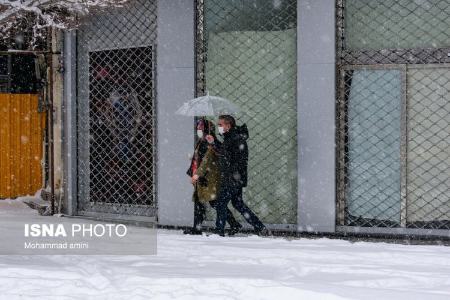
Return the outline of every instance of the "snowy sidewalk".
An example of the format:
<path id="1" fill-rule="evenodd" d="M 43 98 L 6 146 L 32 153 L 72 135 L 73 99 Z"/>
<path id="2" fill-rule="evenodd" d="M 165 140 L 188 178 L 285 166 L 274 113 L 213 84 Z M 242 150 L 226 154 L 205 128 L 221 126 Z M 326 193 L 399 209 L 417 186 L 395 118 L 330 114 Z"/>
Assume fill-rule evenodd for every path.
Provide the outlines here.
<path id="1" fill-rule="evenodd" d="M 0 256 L 0 299 L 105 299 L 193 299 L 197 300 L 242 299 L 251 300 L 255 299 L 288 300 L 343 299 L 376 300 L 399 299 L 415 300 L 450 299 L 450 247 L 438 246 L 414 246 L 364 242 L 352 243 L 346 241 L 325 239 L 302 239 L 290 241 L 280 238 L 241 237 L 223 238 L 216 236 L 184 236 L 178 231 L 160 230 L 158 236 L 158 255 L 154 256 Z"/>

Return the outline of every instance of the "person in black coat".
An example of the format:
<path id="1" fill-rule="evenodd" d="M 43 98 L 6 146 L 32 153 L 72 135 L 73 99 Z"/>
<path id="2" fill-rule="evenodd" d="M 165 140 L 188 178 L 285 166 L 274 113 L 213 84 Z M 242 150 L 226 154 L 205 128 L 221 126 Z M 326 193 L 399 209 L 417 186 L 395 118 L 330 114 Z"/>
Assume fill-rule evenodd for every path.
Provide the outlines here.
<path id="1" fill-rule="evenodd" d="M 223 115 L 219 117 L 218 127 L 219 125 L 219 134 L 223 135 L 223 141 L 222 143 L 209 134 L 206 139 L 212 145 L 219 157 L 219 165 L 221 176 L 221 183 L 217 200 L 217 205 L 216 210 L 217 214 L 216 223 L 216 230 L 218 234 L 224 236 L 225 221 L 228 214 L 228 204 L 230 201 L 235 209 L 241 213 L 248 223 L 252 225 L 258 234 L 266 234 L 268 231 L 264 225 L 248 206 L 243 201 L 243 188 L 247 186 L 248 151 L 247 140 L 249 136 L 247 125 L 237 126 L 234 118 L 229 115 Z"/>
<path id="2" fill-rule="evenodd" d="M 199 185 L 205 185 L 212 184 L 211 182 L 207 183 L 207 178 L 196 176 L 196 172 L 204 159 L 208 150 L 208 143 L 205 138 L 208 134 L 215 136 L 215 127 L 212 122 L 201 118 L 197 123 L 197 134 L 198 140 L 196 144 L 194 154 L 192 158 L 190 166 L 186 173 L 191 179 L 191 181 L 194 186 L 193 200 L 194 202 L 194 226 L 184 231 L 184 234 L 191 234 L 198 235 L 202 234 L 201 226 L 204 220 L 206 212 L 205 201 L 201 201 L 200 196 Z M 230 224 L 230 233 L 232 234 L 237 233 L 242 226 L 234 217 L 231 211 L 227 209 L 226 221 Z M 208 202 L 212 208 L 216 208 L 217 204 L 217 200 L 209 200 Z M 219 181 L 220 186 L 220 178 Z"/>

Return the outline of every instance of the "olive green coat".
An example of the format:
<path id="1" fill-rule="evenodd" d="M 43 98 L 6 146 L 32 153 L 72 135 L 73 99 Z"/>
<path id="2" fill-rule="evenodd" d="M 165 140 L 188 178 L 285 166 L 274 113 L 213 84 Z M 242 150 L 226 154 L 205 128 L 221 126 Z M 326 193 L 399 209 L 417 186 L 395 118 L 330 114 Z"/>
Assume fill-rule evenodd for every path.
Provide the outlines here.
<path id="1" fill-rule="evenodd" d="M 220 184 L 220 173 L 218 163 L 218 158 L 216 154 L 212 148 L 208 147 L 204 157 L 197 170 L 196 173 L 200 178 L 196 183 L 196 187 L 197 194 L 199 201 L 204 202 L 215 200 L 218 195 Z"/>

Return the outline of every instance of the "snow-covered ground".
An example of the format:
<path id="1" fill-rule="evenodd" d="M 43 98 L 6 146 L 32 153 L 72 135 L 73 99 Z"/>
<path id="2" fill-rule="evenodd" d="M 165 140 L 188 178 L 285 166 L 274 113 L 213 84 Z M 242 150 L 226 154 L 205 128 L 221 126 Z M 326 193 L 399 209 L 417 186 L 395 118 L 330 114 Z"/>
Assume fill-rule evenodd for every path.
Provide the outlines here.
<path id="1" fill-rule="evenodd" d="M 0 299 L 128 299 L 193 299 L 197 300 L 242 299 L 306 300 L 325 299 L 349 299 L 376 300 L 399 299 L 415 300 L 450 299 L 450 247 L 438 246 L 417 246 L 362 242 L 354 243 L 340 240 L 320 239 L 304 239 L 288 240 L 280 238 L 262 238 L 255 236 L 221 238 L 217 236 L 186 236 L 177 231 L 160 230 L 158 234 L 158 254 L 154 256 L 0 256 Z M 31 215 L 27 208 L 23 208 L 23 213 Z"/>

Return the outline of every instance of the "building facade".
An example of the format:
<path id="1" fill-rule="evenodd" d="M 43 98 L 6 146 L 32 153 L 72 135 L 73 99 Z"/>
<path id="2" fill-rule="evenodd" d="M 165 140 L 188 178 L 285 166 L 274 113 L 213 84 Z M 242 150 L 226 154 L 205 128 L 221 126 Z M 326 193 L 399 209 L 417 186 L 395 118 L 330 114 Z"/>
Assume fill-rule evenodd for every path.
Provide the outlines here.
<path id="1" fill-rule="evenodd" d="M 193 217 L 192 187 L 186 174 L 195 141 L 194 119 L 175 115 L 177 108 L 190 99 L 208 93 L 228 98 L 240 106 L 244 112 L 236 119 L 249 127 L 249 183 L 244 192 L 244 200 L 271 229 L 298 232 L 352 232 L 449 236 L 450 229 L 450 70 L 446 64 L 450 58 L 449 32 L 450 0 L 415 1 L 317 0 L 172 0 L 133 0 L 125 6 L 94 14 L 75 31 L 66 31 L 64 41 L 64 154 L 65 195 L 64 210 L 67 214 L 130 220 L 155 221 L 162 225 L 191 226 Z M 209 214 L 210 225 L 215 215 Z"/>

